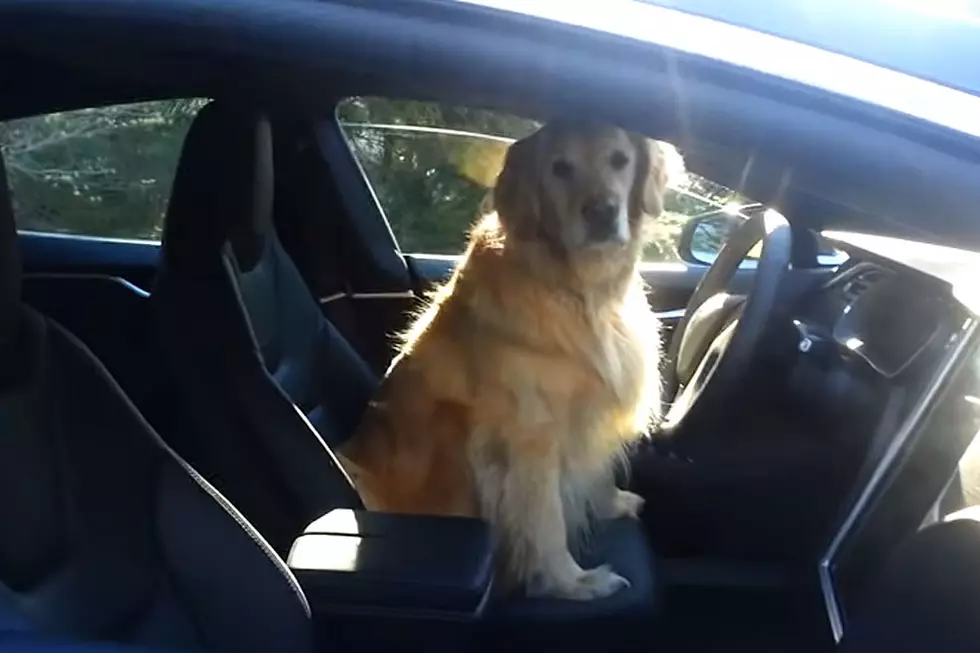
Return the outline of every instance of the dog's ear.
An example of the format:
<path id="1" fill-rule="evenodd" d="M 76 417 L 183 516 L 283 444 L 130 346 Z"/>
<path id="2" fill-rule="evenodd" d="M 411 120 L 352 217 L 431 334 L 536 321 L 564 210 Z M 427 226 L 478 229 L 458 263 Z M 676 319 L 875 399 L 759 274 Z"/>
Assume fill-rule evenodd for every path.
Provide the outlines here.
<path id="1" fill-rule="evenodd" d="M 498 219 L 506 232 L 518 235 L 526 235 L 534 232 L 539 215 L 538 178 L 537 162 L 538 132 L 515 142 L 508 149 L 501 171 L 497 178 L 493 192 L 493 205 L 498 215 Z"/>
<path id="2" fill-rule="evenodd" d="M 634 145 L 637 152 L 636 173 L 630 199 L 631 216 L 638 216 L 644 214 L 654 217 L 659 216 L 663 209 L 663 199 L 665 190 L 670 177 L 680 165 L 680 155 L 669 144 L 652 140 L 642 136 L 633 136 Z"/>

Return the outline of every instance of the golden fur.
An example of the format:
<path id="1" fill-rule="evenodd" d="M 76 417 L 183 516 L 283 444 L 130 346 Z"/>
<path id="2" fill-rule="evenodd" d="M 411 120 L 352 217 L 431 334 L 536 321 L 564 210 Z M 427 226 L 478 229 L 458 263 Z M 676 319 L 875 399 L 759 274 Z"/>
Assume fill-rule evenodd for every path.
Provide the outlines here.
<path id="1" fill-rule="evenodd" d="M 614 486 L 613 465 L 627 444 L 644 432 L 659 412 L 658 325 L 648 305 L 638 270 L 647 219 L 660 213 L 666 177 L 665 146 L 614 128 L 551 124 L 510 147 L 494 192 L 495 213 L 483 218 L 472 231 L 467 250 L 454 275 L 414 323 L 357 432 L 341 453 L 367 508 L 392 512 L 478 516 L 492 523 L 505 577 L 533 594 L 587 599 L 609 595 L 629 583 L 606 566 L 584 571 L 570 555 L 568 539 L 583 531 L 590 517 L 636 516 L 644 500 Z"/>

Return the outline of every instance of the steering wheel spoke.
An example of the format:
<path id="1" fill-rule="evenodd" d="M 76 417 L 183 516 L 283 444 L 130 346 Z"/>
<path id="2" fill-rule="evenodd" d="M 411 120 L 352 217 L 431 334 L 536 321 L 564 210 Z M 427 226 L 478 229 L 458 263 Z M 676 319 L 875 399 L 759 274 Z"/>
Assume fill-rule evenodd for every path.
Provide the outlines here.
<path id="1" fill-rule="evenodd" d="M 664 426 L 669 429 L 673 423 L 688 413 L 691 407 L 700 395 L 704 387 L 709 383 L 733 337 L 739 321 L 735 319 L 730 321 L 710 343 L 698 362 L 697 367 L 691 378 L 685 384 L 681 386 L 665 417 Z"/>
<path id="2" fill-rule="evenodd" d="M 749 218 L 733 233 L 699 283 L 688 304 L 683 317 L 673 332 L 667 358 L 668 368 L 665 372 L 665 402 L 669 408 L 660 430 L 668 434 L 675 434 L 695 411 L 702 411 L 705 405 L 718 409 L 744 379 L 757 352 L 777 301 L 779 287 L 790 266 L 792 251 L 791 229 L 786 219 L 772 210 Z M 743 259 L 753 250 L 760 251 L 752 291 L 746 296 L 728 294 L 727 289 Z"/>

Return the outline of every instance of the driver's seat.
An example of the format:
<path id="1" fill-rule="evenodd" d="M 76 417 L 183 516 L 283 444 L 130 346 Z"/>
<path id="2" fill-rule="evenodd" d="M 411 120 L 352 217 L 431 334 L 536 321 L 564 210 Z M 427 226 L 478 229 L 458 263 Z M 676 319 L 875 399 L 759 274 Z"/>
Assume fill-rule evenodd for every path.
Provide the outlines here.
<path id="1" fill-rule="evenodd" d="M 353 504 L 357 499 L 330 451 L 352 433 L 374 387 L 374 379 L 365 379 L 366 366 L 335 328 L 325 321 L 318 305 L 277 238 L 273 221 L 274 189 L 272 133 L 268 120 L 259 113 L 214 101 L 200 112 L 188 135 L 174 182 L 163 242 L 163 262 L 154 297 L 162 337 L 179 386 L 197 427 L 192 462 L 212 480 L 281 551 L 285 551 L 307 523 L 334 507 Z M 584 565 L 609 563 L 633 585 L 606 599 L 587 602 L 536 599 L 504 602 L 494 613 L 509 622 L 558 621 L 557 635 L 570 633 L 573 623 L 584 620 L 594 629 L 596 619 L 648 616 L 653 611 L 655 592 L 652 554 L 642 525 L 633 519 L 606 524 L 595 536 Z"/>

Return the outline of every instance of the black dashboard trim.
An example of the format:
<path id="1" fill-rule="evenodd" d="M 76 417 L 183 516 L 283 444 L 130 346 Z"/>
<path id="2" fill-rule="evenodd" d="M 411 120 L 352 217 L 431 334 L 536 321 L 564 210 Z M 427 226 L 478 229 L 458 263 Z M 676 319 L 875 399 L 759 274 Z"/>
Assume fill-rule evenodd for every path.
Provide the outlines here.
<path id="1" fill-rule="evenodd" d="M 961 328 L 953 337 L 957 338 L 946 351 L 928 384 L 897 431 L 895 436 L 885 450 L 867 482 L 855 500 L 818 565 L 819 581 L 829 622 L 835 641 L 840 641 L 844 631 L 843 613 L 835 589 L 833 565 L 843 545 L 854 532 L 860 519 L 908 442 L 926 417 L 937 396 L 951 376 L 964 352 L 974 343 L 980 322 L 972 316 L 965 320 Z"/>
<path id="2" fill-rule="evenodd" d="M 896 262 L 884 260 L 880 263 L 868 261 L 856 262 L 822 284 L 820 292 L 832 291 L 839 287 L 844 287 L 852 281 L 869 272 L 877 272 L 892 276 L 905 274 L 907 271 L 915 273 L 917 282 L 934 282 L 938 285 L 944 285 L 943 281 L 930 276 Z M 870 367 L 875 372 L 885 378 L 891 380 L 901 375 L 927 349 L 934 344 L 942 331 L 942 325 L 938 322 L 929 334 L 913 352 L 902 363 L 893 370 L 887 370 L 861 349 L 849 347 L 835 336 L 840 318 L 839 316 L 831 327 L 831 338 L 841 350 L 849 356 L 854 356 Z M 845 305 L 844 314 L 852 309 L 860 299 L 854 297 Z"/>

